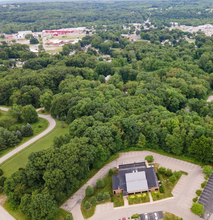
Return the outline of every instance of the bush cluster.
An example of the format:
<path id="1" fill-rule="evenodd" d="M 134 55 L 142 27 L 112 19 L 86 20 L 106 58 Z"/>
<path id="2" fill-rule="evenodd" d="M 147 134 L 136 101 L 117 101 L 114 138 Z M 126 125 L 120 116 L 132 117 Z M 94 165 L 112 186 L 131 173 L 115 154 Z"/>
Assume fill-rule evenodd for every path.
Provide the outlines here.
<path id="1" fill-rule="evenodd" d="M 149 162 L 153 162 L 154 161 L 154 157 L 152 155 L 148 155 L 145 157 L 145 161 L 146 160 Z"/>

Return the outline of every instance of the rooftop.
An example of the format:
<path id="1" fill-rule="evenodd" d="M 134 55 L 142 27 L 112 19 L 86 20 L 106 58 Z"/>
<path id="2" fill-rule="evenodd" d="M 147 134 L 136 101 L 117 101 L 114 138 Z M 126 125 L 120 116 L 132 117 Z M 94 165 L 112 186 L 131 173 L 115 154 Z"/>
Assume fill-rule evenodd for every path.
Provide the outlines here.
<path id="1" fill-rule="evenodd" d="M 142 172 L 127 173 L 125 174 L 127 187 L 127 191 L 128 193 L 138 191 L 148 190 L 148 185 L 146 177 L 145 171 L 140 171 Z"/>

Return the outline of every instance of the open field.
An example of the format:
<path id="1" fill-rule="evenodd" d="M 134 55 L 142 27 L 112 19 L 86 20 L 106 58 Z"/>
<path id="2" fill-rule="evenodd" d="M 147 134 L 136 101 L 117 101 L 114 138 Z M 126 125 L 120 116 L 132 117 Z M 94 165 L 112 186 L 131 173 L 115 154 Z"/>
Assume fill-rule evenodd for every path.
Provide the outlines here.
<path id="1" fill-rule="evenodd" d="M 46 45 L 46 52 L 50 53 L 53 52 L 58 52 L 62 51 L 62 46 L 48 46 L 48 49 Z"/>
<path id="2" fill-rule="evenodd" d="M 68 132 L 68 125 L 65 124 L 65 128 L 62 128 L 61 126 L 61 122 L 59 121 L 57 121 L 54 129 L 42 138 L 30 145 L 21 151 L 17 154 L 8 159 L 7 161 L 3 162 L 1 166 L 0 166 L 3 170 L 4 171 L 4 175 L 7 177 L 9 176 L 21 167 L 25 167 L 27 163 L 28 159 L 28 156 L 33 152 L 49 148 L 53 143 L 54 137 L 59 135 L 64 134 Z"/>
<path id="3" fill-rule="evenodd" d="M 82 39 L 85 35 L 86 34 L 82 34 L 76 35 L 78 34 L 74 35 L 66 36 L 61 36 L 47 37 L 47 40 L 52 39 L 66 40 L 77 39 Z"/>

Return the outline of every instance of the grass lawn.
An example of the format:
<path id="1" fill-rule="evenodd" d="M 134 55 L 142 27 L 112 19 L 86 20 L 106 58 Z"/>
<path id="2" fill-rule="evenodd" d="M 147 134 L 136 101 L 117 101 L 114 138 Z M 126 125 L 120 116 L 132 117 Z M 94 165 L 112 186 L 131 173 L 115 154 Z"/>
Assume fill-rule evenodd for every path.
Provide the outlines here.
<path id="1" fill-rule="evenodd" d="M 32 144 L 27 147 L 21 151 L 17 154 L 13 156 L 3 163 L 1 164 L 0 168 L 3 169 L 4 173 L 4 176 L 8 177 L 9 176 L 16 171 L 21 167 L 25 167 L 27 163 L 30 153 L 44 149 L 46 149 L 52 146 L 54 137 L 59 135 L 64 134 L 68 132 L 68 126 L 66 123 L 64 128 L 61 127 L 61 123 L 60 121 L 56 121 L 56 125 L 55 128 L 46 135 Z"/>
<path id="2" fill-rule="evenodd" d="M 131 195 L 128 197 L 128 201 L 129 205 L 138 204 L 143 203 L 150 202 L 149 193 L 144 193 L 140 194 Z"/>
<path id="3" fill-rule="evenodd" d="M 94 190 L 94 195 L 92 195 L 96 197 L 97 200 L 97 197 L 98 193 L 102 193 L 103 196 L 104 192 L 109 192 L 111 195 L 112 191 L 112 176 L 108 174 L 103 178 L 103 179 L 105 183 L 105 184 L 104 188 L 98 189 L 95 185 Z M 84 217 L 85 218 L 89 218 L 93 215 L 95 211 L 96 205 L 106 203 L 110 201 L 110 200 L 108 201 L 98 202 L 92 205 L 92 206 L 89 210 L 85 210 L 84 207 L 84 205 L 86 201 L 90 202 L 90 198 L 92 197 L 85 196 L 81 204 L 81 210 Z"/>
<path id="4" fill-rule="evenodd" d="M 6 202 L 4 205 L 4 208 L 17 220 L 30 220 L 30 218 L 29 218 L 22 213 L 20 209 L 17 209 L 13 210 L 10 205 L 10 204 Z M 68 214 L 72 215 L 72 214 L 62 209 L 59 209 L 59 211 L 52 220 L 66 220 L 66 215 Z"/>
<path id="5" fill-rule="evenodd" d="M 164 220 L 181 220 L 181 218 L 171 213 L 165 212 L 163 212 L 164 216 Z"/>
<path id="6" fill-rule="evenodd" d="M 119 207 L 124 206 L 124 202 L 122 194 L 118 195 L 119 196 L 115 195 L 113 198 L 114 202 L 112 203 L 114 203 L 114 207 Z"/>
<path id="7" fill-rule="evenodd" d="M 47 112 L 44 108 L 44 110 L 40 110 L 36 113 L 44 115 L 49 115 L 50 113 L 48 110 Z"/>
<path id="8" fill-rule="evenodd" d="M 55 46 L 51 48 L 52 47 L 48 47 L 48 49 L 46 49 L 46 52 L 50 52 L 48 53 L 54 52 L 58 52 L 62 51 L 62 47 L 60 46 Z"/>
<path id="9" fill-rule="evenodd" d="M 171 182 L 169 179 L 171 177 L 169 177 L 164 174 L 162 174 L 158 172 L 158 174 L 157 172 L 158 178 L 161 182 L 162 186 L 164 190 L 164 193 L 160 193 L 160 191 L 155 191 L 151 192 L 153 200 L 154 201 L 159 200 L 170 197 L 173 197 L 172 193 L 172 189 L 173 190 L 175 186 L 178 182 L 180 178 L 175 181 L 170 186 Z M 183 171 L 180 171 L 181 175 L 180 177 L 183 175 L 187 175 L 189 174 Z M 155 166 L 158 167 L 158 165 Z"/>
<path id="10" fill-rule="evenodd" d="M 23 138 L 20 143 L 15 147 L 17 147 L 23 144 L 34 137 L 48 128 L 49 124 L 49 123 L 46 119 L 40 118 L 38 118 L 38 122 L 31 124 L 32 128 L 33 126 L 34 133 L 33 131 L 33 136 L 29 137 L 23 137 Z M 11 151 L 15 149 L 16 148 L 7 148 L 7 149 L 0 151 L 0 158 Z M 24 125 L 28 124 L 24 122 L 22 123 L 17 123 L 14 125 L 10 127 L 13 128 L 14 132 L 16 129 L 16 125 L 20 128 L 21 128 L 23 124 Z M 1 115 L 0 118 L 5 115 L 6 115 L 7 112 L 3 111 L 1 111 Z M 42 125 L 41 126 L 41 127 L 38 126 Z"/>

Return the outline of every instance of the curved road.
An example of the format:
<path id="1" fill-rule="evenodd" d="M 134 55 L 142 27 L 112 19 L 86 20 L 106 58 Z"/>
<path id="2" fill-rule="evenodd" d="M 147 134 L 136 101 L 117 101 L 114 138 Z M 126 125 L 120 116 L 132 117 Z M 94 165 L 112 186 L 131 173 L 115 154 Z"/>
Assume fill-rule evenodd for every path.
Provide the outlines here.
<path id="1" fill-rule="evenodd" d="M 44 115 L 38 114 L 39 117 L 42 118 L 46 119 L 49 123 L 49 127 L 44 131 L 28 141 L 11 151 L 7 154 L 0 158 L 0 164 L 7 160 L 9 158 L 14 155 L 18 152 L 25 148 L 42 137 L 51 131 L 56 125 L 56 123 L 54 119 L 49 115 Z M 0 110 L 7 111 L 8 111 L 8 108 L 0 107 Z M 38 110 L 40 110 L 39 108 Z"/>
<path id="2" fill-rule="evenodd" d="M 196 196 L 195 191 L 201 187 L 201 184 L 204 180 L 204 175 L 200 166 L 180 160 L 165 156 L 155 153 L 147 151 L 140 151 L 138 152 L 133 152 L 121 153 L 118 158 L 105 166 L 61 206 L 61 208 L 67 211 L 72 212 L 74 219 L 78 220 L 82 220 L 84 219 L 81 212 L 80 207 L 82 201 L 85 195 L 85 190 L 88 185 L 94 186 L 98 178 L 103 178 L 108 172 L 110 168 L 116 167 L 124 162 L 125 163 L 129 163 L 144 159 L 148 155 L 153 155 L 155 162 L 161 164 L 159 165 L 173 170 L 180 170 L 184 171 L 188 173 L 188 175 L 183 175 L 180 179 L 175 187 L 172 192 L 174 197 L 166 199 L 159 201 L 136 205 L 119 207 L 120 208 L 113 208 L 113 204 L 109 203 L 102 205 L 97 205 L 95 214 L 88 220 L 115 220 L 122 219 L 124 216 L 126 219 L 136 213 L 142 214 L 146 212 L 163 211 L 167 211 L 175 214 L 181 217 L 185 220 L 199 220 L 200 218 L 192 213 L 189 208 L 192 206 L 192 199 Z"/>
<path id="3" fill-rule="evenodd" d="M 38 114 L 39 117 L 46 119 L 49 123 L 49 127 L 44 131 L 28 141 L 18 147 L 7 154 L 0 158 L 0 164 L 7 160 L 9 158 L 14 155 L 18 152 L 25 148 L 45 135 L 51 131 L 56 125 L 56 123 L 54 119 L 49 115 L 44 115 Z M 3 220 L 15 220 L 15 218 L 10 215 L 1 205 L 0 208 L 0 219 Z M 0 110 L 7 111 L 8 111 L 8 108 L 2 107 L 0 107 Z M 37 109 L 36 111 L 40 110 L 41 109 Z"/>

